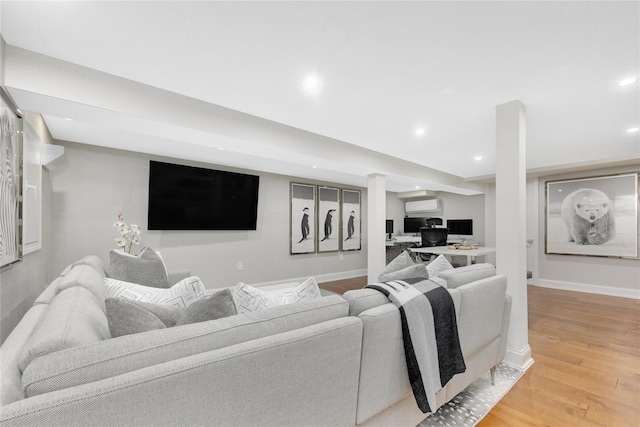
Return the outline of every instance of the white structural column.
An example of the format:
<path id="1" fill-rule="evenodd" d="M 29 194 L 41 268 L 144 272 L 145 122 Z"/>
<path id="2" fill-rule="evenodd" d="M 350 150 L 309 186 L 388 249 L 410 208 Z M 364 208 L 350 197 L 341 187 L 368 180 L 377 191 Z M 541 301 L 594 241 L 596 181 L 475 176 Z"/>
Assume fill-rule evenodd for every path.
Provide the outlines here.
<path id="1" fill-rule="evenodd" d="M 507 292 L 512 296 L 513 302 L 505 362 L 523 369 L 528 368 L 533 362 L 528 341 L 528 318 L 526 272 L 526 144 L 526 108 L 522 102 L 515 100 L 496 107 L 496 265 L 498 273 L 507 276 Z"/>
<path id="2" fill-rule="evenodd" d="M 368 283 L 377 282 L 379 276 L 382 272 L 385 266 L 385 231 L 386 209 L 386 181 L 385 176 L 378 174 L 368 175 L 367 207 L 367 224 L 368 276 Z"/>

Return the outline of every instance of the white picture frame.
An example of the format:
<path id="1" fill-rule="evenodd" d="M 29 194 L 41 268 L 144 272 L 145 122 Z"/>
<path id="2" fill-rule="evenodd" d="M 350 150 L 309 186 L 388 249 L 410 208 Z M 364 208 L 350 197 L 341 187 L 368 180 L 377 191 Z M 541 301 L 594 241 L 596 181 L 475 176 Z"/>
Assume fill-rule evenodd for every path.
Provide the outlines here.
<path id="1" fill-rule="evenodd" d="M 22 177 L 21 173 L 22 161 L 22 121 L 8 94 L 0 87 L 0 218 L 0 267 L 5 268 L 22 260 L 22 242 L 21 223 Z"/>
<path id="2" fill-rule="evenodd" d="M 615 175 L 546 182 L 546 209 L 545 254 L 580 255 L 611 257 L 638 258 L 638 173 L 630 173 Z"/>
<path id="3" fill-rule="evenodd" d="M 23 210 L 22 229 L 23 255 L 34 252 L 42 248 L 42 168 L 43 142 L 37 132 L 29 121 L 27 116 L 23 121 L 23 189 L 22 212 Z"/>

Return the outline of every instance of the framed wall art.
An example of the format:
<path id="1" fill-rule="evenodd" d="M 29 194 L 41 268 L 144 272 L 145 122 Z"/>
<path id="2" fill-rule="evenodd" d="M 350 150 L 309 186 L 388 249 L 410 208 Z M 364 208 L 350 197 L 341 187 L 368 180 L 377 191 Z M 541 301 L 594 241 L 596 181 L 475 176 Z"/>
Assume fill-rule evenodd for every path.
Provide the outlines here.
<path id="1" fill-rule="evenodd" d="M 21 235 L 21 189 L 22 185 L 21 174 L 22 126 L 22 121 L 8 95 L 0 87 L 0 198 L 0 267 L 5 267 L 20 261 L 22 256 Z"/>
<path id="2" fill-rule="evenodd" d="M 318 208 L 317 215 L 318 223 L 317 244 L 318 252 L 325 252 L 338 251 L 340 247 L 340 230 L 339 226 L 340 220 L 340 189 L 323 186 L 318 186 Z"/>
<path id="3" fill-rule="evenodd" d="M 620 257 L 638 257 L 638 173 L 546 182 L 546 254 L 557 254 Z"/>
<path id="4" fill-rule="evenodd" d="M 307 184 L 291 183 L 290 192 L 290 254 L 302 254 L 315 252 L 316 213 L 316 186 Z"/>
<path id="5" fill-rule="evenodd" d="M 342 227 L 341 246 L 343 251 L 357 250 L 361 250 L 361 196 L 360 191 L 354 190 L 342 189 Z"/>

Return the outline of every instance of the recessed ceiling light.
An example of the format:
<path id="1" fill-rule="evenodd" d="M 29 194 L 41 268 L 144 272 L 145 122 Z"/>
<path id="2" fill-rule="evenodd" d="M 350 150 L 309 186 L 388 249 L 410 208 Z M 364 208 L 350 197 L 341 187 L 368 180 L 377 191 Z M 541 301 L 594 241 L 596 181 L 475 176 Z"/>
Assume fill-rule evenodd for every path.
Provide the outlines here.
<path id="1" fill-rule="evenodd" d="M 640 128 L 636 127 L 632 127 L 627 130 L 628 133 L 632 133 L 637 132 L 640 130 Z"/>
<path id="2" fill-rule="evenodd" d="M 482 160 L 483 157 L 481 156 L 477 156 L 473 158 L 475 159 L 474 160 L 478 161 Z"/>
<path id="3" fill-rule="evenodd" d="M 64 120 L 69 121 L 73 121 L 73 119 L 71 118 L 66 117 L 65 119 L 64 117 Z"/>
<path id="4" fill-rule="evenodd" d="M 619 82 L 619 86 L 627 86 L 637 82 L 638 79 L 634 77 L 630 77 L 632 78 L 627 78 L 622 80 Z"/>
<path id="5" fill-rule="evenodd" d="M 223 147 L 219 147 L 218 150 L 220 151 L 224 151 L 224 148 Z"/>
<path id="6" fill-rule="evenodd" d="M 320 79 L 315 75 L 309 75 L 304 79 L 303 84 L 304 88 L 309 92 L 314 93 L 318 91 L 320 87 Z"/>
<path id="7" fill-rule="evenodd" d="M 315 165 L 314 165 L 311 167 L 315 169 L 318 167 Z"/>
<path id="8" fill-rule="evenodd" d="M 418 128 L 415 130 L 415 134 L 418 135 L 423 135 L 425 133 L 425 129 L 423 128 Z"/>

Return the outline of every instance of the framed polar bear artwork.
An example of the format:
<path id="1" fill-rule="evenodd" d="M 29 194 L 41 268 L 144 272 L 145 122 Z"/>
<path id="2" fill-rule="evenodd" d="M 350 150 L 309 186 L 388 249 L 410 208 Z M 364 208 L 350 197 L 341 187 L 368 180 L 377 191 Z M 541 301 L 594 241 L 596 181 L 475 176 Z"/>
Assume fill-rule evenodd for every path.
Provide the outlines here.
<path id="1" fill-rule="evenodd" d="M 546 183 L 546 254 L 582 255 L 638 258 L 638 173 L 625 174 L 560 181 L 551 181 Z"/>

